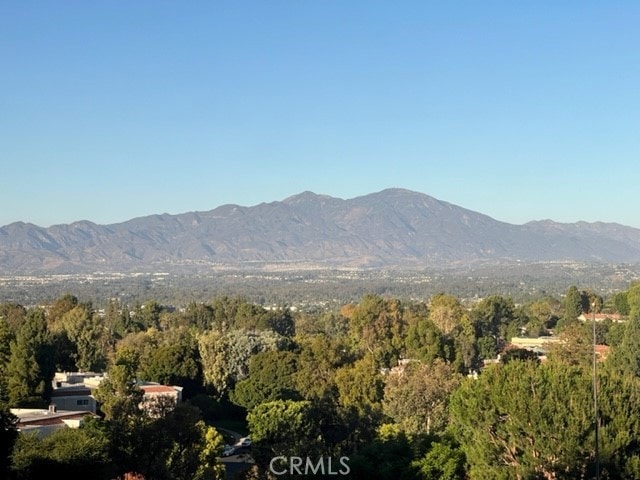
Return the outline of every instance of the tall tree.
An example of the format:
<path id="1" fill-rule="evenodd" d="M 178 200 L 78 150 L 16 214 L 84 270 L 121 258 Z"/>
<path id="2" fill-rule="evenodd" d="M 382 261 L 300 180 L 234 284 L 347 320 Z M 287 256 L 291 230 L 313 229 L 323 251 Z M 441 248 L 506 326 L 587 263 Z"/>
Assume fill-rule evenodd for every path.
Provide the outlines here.
<path id="1" fill-rule="evenodd" d="M 290 340 L 270 331 L 257 331 L 231 330 L 223 334 L 213 330 L 201 334 L 198 338 L 198 342 L 205 383 L 215 389 L 217 398 L 221 398 L 227 395 L 237 382 L 247 377 L 250 357 L 257 353 L 270 350 L 285 350 L 290 348 L 291 344 Z"/>
<path id="2" fill-rule="evenodd" d="M 297 369 L 298 355 L 292 352 L 267 351 L 259 353 L 251 357 L 249 364 L 249 377 L 236 384 L 230 395 L 231 401 L 250 410 L 259 404 L 277 400 L 301 400 L 301 395 L 295 390 L 295 374 Z"/>
<path id="3" fill-rule="evenodd" d="M 574 322 L 583 313 L 583 306 L 581 293 L 576 286 L 570 286 L 567 291 L 564 301 L 564 313 L 562 321 L 564 325 Z"/>
<path id="4" fill-rule="evenodd" d="M 110 348 L 109 349 L 110 338 L 108 337 L 104 322 L 97 314 L 93 314 L 90 308 L 85 305 L 78 305 L 64 314 L 59 322 L 63 325 L 64 330 L 69 338 L 75 346 L 75 352 L 72 354 L 77 368 L 81 371 L 102 371 L 106 368 L 107 358 Z"/>
<path id="5" fill-rule="evenodd" d="M 407 434 L 415 434 L 422 433 L 431 434 L 441 432 L 446 428 L 448 414 L 447 410 L 449 397 L 461 381 L 461 376 L 455 372 L 454 367 L 440 360 L 435 362 L 431 365 L 412 361 L 403 368 L 388 374 L 385 379 L 385 384 L 383 404 L 384 413 L 395 420 Z"/>
<path id="6" fill-rule="evenodd" d="M 384 391 L 384 381 L 373 355 L 368 355 L 352 364 L 342 367 L 336 371 L 335 379 L 339 394 L 339 404 L 346 408 L 352 408 L 361 416 L 368 416 L 374 418 L 380 417 L 381 411 L 381 403 Z"/>
<path id="7" fill-rule="evenodd" d="M 470 466 L 469 479 L 548 478 L 586 478 L 593 475 L 595 460 L 595 432 L 593 418 L 592 378 L 590 370 L 555 362 L 541 363 L 514 361 L 487 369 L 477 380 L 467 378 L 453 395 L 451 401 L 451 412 L 453 426 Z M 600 453 L 603 478 L 638 478 L 639 454 L 637 439 L 640 434 L 640 382 L 632 377 L 601 373 L 599 377 L 600 393 Z"/>
<path id="8" fill-rule="evenodd" d="M 14 445 L 18 437 L 17 423 L 18 419 L 10 410 L 6 404 L 0 401 L 0 476 L 3 478 L 9 478 L 9 468 L 11 464 L 11 456 Z"/>
<path id="9" fill-rule="evenodd" d="M 624 334 L 620 344 L 614 347 L 606 362 L 608 367 L 620 372 L 640 378 L 640 309 L 632 309 L 625 327 Z"/>
<path id="10" fill-rule="evenodd" d="M 350 328 L 353 341 L 359 345 L 363 352 L 372 354 L 380 366 L 389 367 L 394 366 L 403 352 L 405 337 L 406 323 L 403 318 L 403 311 L 401 303 L 397 300 L 386 300 L 376 295 L 365 295 L 360 303 L 350 318 Z"/>
<path id="11" fill-rule="evenodd" d="M 431 298 L 429 305 L 429 318 L 433 323 L 444 335 L 450 335 L 458 324 L 464 312 L 464 310 L 460 302 L 457 298 L 450 295 L 442 294 L 437 294 Z"/>
<path id="12" fill-rule="evenodd" d="M 28 314 L 25 322 L 17 333 L 15 341 L 11 343 L 11 356 L 6 370 L 7 382 L 7 391 L 9 404 L 16 407 L 41 406 L 47 405 L 51 395 L 55 364 L 51 344 L 51 337 L 46 324 L 44 311 L 40 309 L 31 309 Z"/>
<path id="13" fill-rule="evenodd" d="M 89 431 L 82 428 L 65 428 L 57 430 L 47 437 L 41 438 L 31 433 L 22 434 L 17 442 L 12 456 L 13 462 L 12 468 L 15 478 L 27 480 L 31 479 L 67 477 L 74 478 L 110 479 L 114 477 L 108 451 L 108 438 L 104 435 L 97 435 L 98 431 Z"/>

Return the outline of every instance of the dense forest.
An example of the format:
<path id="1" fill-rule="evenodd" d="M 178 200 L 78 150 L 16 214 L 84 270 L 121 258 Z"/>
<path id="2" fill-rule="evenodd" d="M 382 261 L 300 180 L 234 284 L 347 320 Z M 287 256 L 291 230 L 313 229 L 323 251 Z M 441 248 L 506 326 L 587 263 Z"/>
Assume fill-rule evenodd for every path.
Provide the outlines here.
<path id="1" fill-rule="evenodd" d="M 330 311 L 294 311 L 285 307 L 267 309 L 245 297 L 219 296 L 205 302 L 192 301 L 182 307 L 166 306 L 156 299 L 130 305 L 114 297 L 98 310 L 92 302 L 67 293 L 44 305 L 27 307 L 11 302 L 0 304 L 0 364 L 1 476 L 12 479 L 49 478 L 56 473 L 94 478 L 194 479 L 225 478 L 225 466 L 220 457 L 226 442 L 224 425 L 234 425 L 251 435 L 251 466 L 235 475 L 239 479 L 312 477 L 286 463 L 291 458 L 334 459 L 336 475 L 357 479 L 513 479 L 592 478 L 629 479 L 640 478 L 640 283 L 631 283 L 625 291 L 607 295 L 570 286 L 562 296 L 543 296 L 522 304 L 505 295 L 490 295 L 468 302 L 448 293 L 435 293 L 426 301 L 412 301 L 372 292 Z M 12 408 L 47 408 L 51 399 L 53 375 L 58 371 L 109 372 L 94 394 L 100 405 L 100 417 L 85 421 L 79 429 L 64 428 L 43 438 L 18 431 Z M 183 387 L 183 401 L 174 408 L 161 408 L 153 414 L 141 407 L 141 380 Z M 545 355 L 510 347 L 512 337 L 558 337 Z M 595 359 L 593 341 L 609 347 L 608 356 Z M 594 323 L 577 318 L 599 312 L 612 317 Z M 594 384 L 599 412 L 594 422 Z"/>

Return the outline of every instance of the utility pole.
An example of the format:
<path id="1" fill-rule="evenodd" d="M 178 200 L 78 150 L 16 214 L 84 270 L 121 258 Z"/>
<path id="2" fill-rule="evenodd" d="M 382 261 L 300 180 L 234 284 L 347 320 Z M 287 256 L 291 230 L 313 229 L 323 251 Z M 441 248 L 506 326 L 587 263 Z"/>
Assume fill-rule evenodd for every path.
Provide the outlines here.
<path id="1" fill-rule="evenodd" d="M 596 302 L 592 303 L 593 325 L 593 391 L 594 413 L 595 437 L 595 476 L 596 480 L 600 480 L 599 463 L 599 426 L 598 409 L 597 394 L 596 357 Z"/>

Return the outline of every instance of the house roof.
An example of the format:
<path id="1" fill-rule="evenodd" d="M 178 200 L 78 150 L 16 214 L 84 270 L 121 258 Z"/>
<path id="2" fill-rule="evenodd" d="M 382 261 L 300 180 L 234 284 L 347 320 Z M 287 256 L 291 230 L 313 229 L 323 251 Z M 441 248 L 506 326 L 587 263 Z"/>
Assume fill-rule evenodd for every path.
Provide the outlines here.
<path id="1" fill-rule="evenodd" d="M 175 394 L 176 390 L 174 387 L 162 385 L 143 385 L 139 388 L 141 388 L 145 394 Z"/>

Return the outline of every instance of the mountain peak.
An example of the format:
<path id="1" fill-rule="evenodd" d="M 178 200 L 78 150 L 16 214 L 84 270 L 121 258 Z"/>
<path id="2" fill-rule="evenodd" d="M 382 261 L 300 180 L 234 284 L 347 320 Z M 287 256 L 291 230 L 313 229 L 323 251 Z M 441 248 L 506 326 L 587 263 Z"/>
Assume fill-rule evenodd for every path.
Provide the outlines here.
<path id="1" fill-rule="evenodd" d="M 310 264 L 331 267 L 434 267 L 461 264 L 521 261 L 594 261 L 614 263 L 640 263 L 640 230 L 612 224 L 560 224 L 547 220 L 519 226 L 497 221 L 485 215 L 404 188 L 389 188 L 378 192 L 346 200 L 306 191 L 279 201 L 248 207 L 225 205 L 205 214 L 153 215 L 103 227 L 86 221 L 43 229 L 19 222 L 0 229 L 0 270 L 16 273 L 56 273 L 111 270 L 120 272 L 162 269 L 188 269 L 195 265 L 291 265 Z"/>

